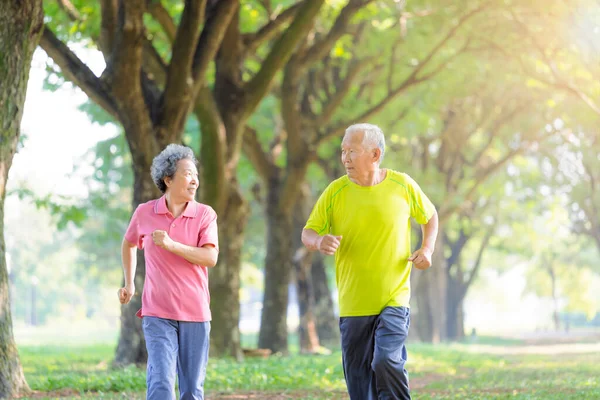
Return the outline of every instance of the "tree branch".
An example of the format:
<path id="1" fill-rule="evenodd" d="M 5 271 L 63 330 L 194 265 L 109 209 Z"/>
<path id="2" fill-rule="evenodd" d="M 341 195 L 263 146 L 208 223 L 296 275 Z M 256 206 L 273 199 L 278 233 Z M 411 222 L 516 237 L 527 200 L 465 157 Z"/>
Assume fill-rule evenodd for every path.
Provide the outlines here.
<path id="1" fill-rule="evenodd" d="M 143 69 L 148 72 L 148 78 L 156 82 L 159 86 L 163 87 L 166 85 L 167 75 L 167 66 L 161 56 L 157 51 L 152 42 L 147 37 L 144 42 L 143 55 Z"/>
<path id="2" fill-rule="evenodd" d="M 174 42 L 177 32 L 177 27 L 168 11 L 165 9 L 160 0 L 150 0 L 148 3 L 148 11 L 156 21 L 160 24 L 168 39 L 172 43 Z"/>
<path id="3" fill-rule="evenodd" d="M 289 7 L 274 18 L 256 32 L 243 35 L 243 41 L 246 54 L 254 53 L 261 44 L 272 39 L 279 31 L 283 25 L 289 22 L 297 13 L 304 2 L 299 2 Z"/>
<path id="4" fill-rule="evenodd" d="M 104 55 L 107 65 L 110 61 L 114 45 L 114 42 L 118 24 L 118 15 L 119 11 L 118 0 L 101 0 L 101 21 L 100 34 L 99 47 Z"/>
<path id="5" fill-rule="evenodd" d="M 321 113 L 317 117 L 315 124 L 317 126 L 322 126 L 328 123 L 334 115 L 335 112 L 340 106 L 350 90 L 354 81 L 358 75 L 368 64 L 366 61 L 360 61 L 356 60 L 349 68 L 345 78 L 343 80 L 333 95 L 327 101 L 323 106 Z"/>
<path id="6" fill-rule="evenodd" d="M 159 135 L 165 137 L 172 136 L 182 129 L 191 103 L 196 96 L 192 91 L 193 84 L 191 74 L 193 54 L 198 42 L 198 33 L 206 0 L 185 0 L 185 6 L 173 45 L 171 61 L 168 68 L 166 84 L 161 103 L 161 112 L 159 118 Z"/>
<path id="7" fill-rule="evenodd" d="M 382 101 L 356 118 L 340 122 L 328 129 L 323 133 L 318 136 L 315 145 L 317 147 L 335 137 L 341 136 L 345 131 L 348 126 L 359 121 L 366 121 L 379 112 L 391 101 L 391 98 L 387 97 Z M 397 120 L 401 120 L 407 115 L 411 108 L 406 106 L 398 116 Z"/>
<path id="8" fill-rule="evenodd" d="M 121 101 L 126 102 L 133 97 L 141 93 L 140 75 L 142 70 L 141 66 L 142 62 L 142 52 L 144 36 L 144 29 L 143 16 L 145 8 L 145 0 L 129 0 L 120 2 L 119 13 L 119 21 L 115 39 L 115 43 L 112 49 L 111 63 L 107 67 L 111 81 L 111 86 L 116 97 Z"/>
<path id="9" fill-rule="evenodd" d="M 222 182 L 229 182 L 229 177 L 225 168 L 227 147 L 226 132 L 224 124 L 210 88 L 206 87 L 202 87 L 198 94 L 194 108 L 194 112 L 198 120 L 201 124 L 202 138 L 201 149 L 201 156 L 203 180 L 202 191 L 203 189 L 202 198 L 204 202 L 212 206 L 219 215 L 225 211 L 227 198 L 226 197 L 227 192 L 226 185 Z"/>
<path id="10" fill-rule="evenodd" d="M 288 61 L 299 42 L 304 38 L 306 34 L 311 28 L 324 0 L 311 0 L 303 3 L 301 8 L 298 10 L 293 22 L 274 45 L 258 72 L 246 85 L 245 91 L 249 94 L 244 109 L 246 116 L 255 109 L 268 90 L 275 75 Z"/>
<path id="11" fill-rule="evenodd" d="M 352 17 L 363 7 L 370 3 L 373 0 L 349 0 L 348 4 L 344 7 L 338 16 L 331 29 L 323 39 L 305 50 L 299 63 L 303 69 L 320 60 L 322 60 L 340 38 L 346 33 Z"/>
<path id="12" fill-rule="evenodd" d="M 453 54 L 445 59 L 445 60 L 427 74 L 421 76 L 416 78 L 416 82 L 420 82 L 429 80 L 440 72 L 447 67 L 450 62 L 465 52 L 469 45 L 469 40 L 467 40 L 460 50 L 457 51 Z"/>
<path id="13" fill-rule="evenodd" d="M 461 301 L 464 297 L 468 289 L 471 285 L 476 277 L 479 269 L 480 269 L 482 259 L 484 252 L 488 245 L 492 235 L 494 231 L 494 227 L 492 225 L 487 231 L 484 237 L 480 246 L 470 274 L 468 279 L 462 286 L 459 296 Z"/>
<path id="14" fill-rule="evenodd" d="M 46 26 L 40 40 L 40 45 L 47 54 L 60 68 L 66 79 L 72 82 L 86 93 L 87 96 L 117 120 L 119 119 L 115 103 L 106 84 L 99 78 L 61 41 L 56 37 L 49 27 Z"/>
<path id="15" fill-rule="evenodd" d="M 520 103 L 512 109 L 510 112 L 503 116 L 501 116 L 494 122 L 493 126 L 490 130 L 487 141 L 477 153 L 473 159 L 469 161 L 472 165 L 476 165 L 490 147 L 497 135 L 502 126 L 514 118 L 519 114 L 523 112 L 527 109 L 526 104 Z"/>
<path id="16" fill-rule="evenodd" d="M 57 2 L 59 6 L 68 16 L 72 21 L 79 21 L 81 20 L 81 16 L 79 12 L 75 6 L 69 1 L 71 0 L 57 0 Z"/>
<path id="17" fill-rule="evenodd" d="M 462 227 L 460 230 L 458 239 L 453 243 L 450 242 L 448 238 L 447 242 L 451 248 L 451 254 L 447 260 L 447 266 L 449 270 L 457 263 L 459 256 L 463 250 L 465 246 L 471 238 L 473 236 L 466 234 Z"/>
<path id="18" fill-rule="evenodd" d="M 519 147 L 510 151 L 501 159 L 480 172 L 475 179 L 475 181 L 465 194 L 463 203 L 470 200 L 480 186 L 496 171 L 517 155 L 521 153 L 525 150 L 523 147 Z M 454 205 L 447 208 L 441 207 L 438 213 L 441 221 L 445 221 L 454 212 L 461 207 L 458 205 Z"/>
<path id="19" fill-rule="evenodd" d="M 243 144 L 242 144 L 244 152 L 252 164 L 254 168 L 264 182 L 268 182 L 270 178 L 273 174 L 276 167 L 269 160 L 258 139 L 256 131 L 246 125 L 243 136 Z"/>
<path id="20" fill-rule="evenodd" d="M 194 83 L 194 88 L 193 93 L 197 93 L 203 85 L 204 81 L 203 78 L 211 62 L 217 53 L 234 14 L 237 10 L 239 5 L 237 0 L 219 0 L 215 6 L 214 15 L 208 16 L 203 29 L 194 54 L 192 69 L 192 79 Z"/>
<path id="21" fill-rule="evenodd" d="M 387 104 L 399 95 L 411 87 L 432 77 L 435 73 L 430 73 L 424 77 L 418 78 L 418 75 L 431 60 L 450 40 L 457 32 L 462 25 L 468 20 L 483 10 L 485 5 L 471 11 L 459 19 L 457 23 L 446 35 L 425 57 L 405 80 L 395 89 L 389 92 L 387 96 L 371 108 L 363 113 L 360 117 L 353 119 L 352 121 L 364 121 L 384 109 Z M 319 145 L 333 137 L 341 135 L 347 126 L 353 122 L 349 121 L 344 121 L 329 129 L 317 138 L 316 144 Z M 409 111 L 408 107 L 401 112 L 400 118 L 403 118 Z M 442 69 L 438 67 L 433 71 L 437 73 Z M 451 59 L 457 55 L 453 55 L 448 59 Z"/>
<path id="22" fill-rule="evenodd" d="M 570 92 L 581 99 L 585 104 L 597 114 L 600 115 L 600 107 L 594 102 L 592 98 L 574 85 L 559 73 L 554 62 L 547 55 L 543 47 L 537 40 L 525 23 L 520 20 L 515 13 L 511 9 L 511 14 L 521 29 L 531 40 L 534 46 L 542 57 L 542 59 L 549 69 L 556 82 L 552 83 L 539 77 L 537 73 L 533 77 L 541 82 Z"/>

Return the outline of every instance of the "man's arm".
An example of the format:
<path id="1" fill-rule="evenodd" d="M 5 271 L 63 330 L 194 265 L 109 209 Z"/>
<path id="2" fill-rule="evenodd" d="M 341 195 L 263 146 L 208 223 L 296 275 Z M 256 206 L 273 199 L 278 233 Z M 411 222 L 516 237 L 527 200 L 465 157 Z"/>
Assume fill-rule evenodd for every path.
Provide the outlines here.
<path id="1" fill-rule="evenodd" d="M 306 248 L 310 251 L 319 251 L 319 241 L 321 240 L 321 236 L 315 231 L 311 229 L 303 229 L 301 237 L 302 242 Z"/>
<path id="2" fill-rule="evenodd" d="M 311 229 L 303 229 L 301 237 L 302 242 L 306 248 L 310 251 L 319 251 L 323 254 L 328 255 L 333 255 L 336 251 L 340 244 L 342 236 L 336 236 L 328 234 L 323 236 L 318 235 L 318 233 Z"/>
<path id="3" fill-rule="evenodd" d="M 425 225 L 421 225 L 422 231 L 422 247 L 430 249 L 433 254 L 438 233 L 438 216 L 437 211 L 434 211 L 433 215 Z"/>
<path id="4" fill-rule="evenodd" d="M 418 269 L 424 270 L 430 267 L 437 237 L 438 231 L 438 216 L 436 210 L 426 224 L 422 225 L 422 246 L 410 256 L 408 260 L 413 262 L 413 265 Z"/>

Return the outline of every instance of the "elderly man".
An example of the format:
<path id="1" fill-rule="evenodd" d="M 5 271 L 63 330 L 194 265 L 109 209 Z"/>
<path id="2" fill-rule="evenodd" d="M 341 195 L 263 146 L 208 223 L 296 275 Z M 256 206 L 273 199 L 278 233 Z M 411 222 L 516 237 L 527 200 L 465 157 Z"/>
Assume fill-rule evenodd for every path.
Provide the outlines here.
<path id="1" fill-rule="evenodd" d="M 141 317 L 148 355 L 147 372 L 147 399 L 164 400 L 174 399 L 175 374 L 178 374 L 180 399 L 199 400 L 204 398 L 203 386 L 208 358 L 211 313 L 209 307 L 208 268 L 216 265 L 218 254 L 217 215 L 210 206 L 198 203 L 194 199 L 198 185 L 198 174 L 194 154 L 189 147 L 171 144 L 155 157 L 151 169 L 151 176 L 164 196 L 139 205 L 133 214 L 122 244 L 122 254 L 125 282 L 125 286 L 118 291 L 121 304 L 127 304 L 135 293 L 134 280 L 136 264 L 136 247 L 144 250 L 146 274 L 142 298 L 142 308 L 136 314 Z"/>
<path id="2" fill-rule="evenodd" d="M 339 292 L 340 319 L 343 365 L 348 392 L 352 400 L 383 399 L 410 399 L 408 374 L 404 368 L 407 357 L 405 343 L 409 327 L 409 309 L 411 264 L 419 269 L 427 269 L 431 264 L 437 233 L 438 220 L 436 209 L 414 180 L 404 173 L 379 167 L 385 153 L 385 139 L 381 129 L 372 124 L 357 124 L 347 128 L 341 147 L 341 158 L 347 174 L 331 183 L 318 199 L 302 233 L 302 241 L 309 250 L 335 256 L 336 280 Z M 422 247 L 411 254 L 410 245 L 411 217 L 423 226 Z"/>

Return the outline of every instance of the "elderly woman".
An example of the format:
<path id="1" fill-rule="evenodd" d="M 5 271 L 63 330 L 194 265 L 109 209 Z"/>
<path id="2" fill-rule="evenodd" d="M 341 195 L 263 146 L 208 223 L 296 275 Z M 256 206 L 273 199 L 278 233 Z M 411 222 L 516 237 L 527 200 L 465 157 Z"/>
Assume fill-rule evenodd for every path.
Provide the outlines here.
<path id="1" fill-rule="evenodd" d="M 137 314 L 141 319 L 148 353 L 147 374 L 147 399 L 165 400 L 174 398 L 175 375 L 177 371 L 181 399 L 204 399 L 203 386 L 208 358 L 211 313 L 209 307 L 208 268 L 216 265 L 218 254 L 217 216 L 212 207 L 194 201 L 198 183 L 197 162 L 191 149 L 184 146 L 171 144 L 154 158 L 151 170 L 152 179 L 164 195 L 158 199 L 139 205 L 133 214 L 122 244 L 122 258 L 126 285 L 118 291 L 121 304 L 127 304 L 135 293 L 134 280 L 136 264 L 136 247 L 144 250 L 146 274 L 142 298 L 142 307 Z"/>

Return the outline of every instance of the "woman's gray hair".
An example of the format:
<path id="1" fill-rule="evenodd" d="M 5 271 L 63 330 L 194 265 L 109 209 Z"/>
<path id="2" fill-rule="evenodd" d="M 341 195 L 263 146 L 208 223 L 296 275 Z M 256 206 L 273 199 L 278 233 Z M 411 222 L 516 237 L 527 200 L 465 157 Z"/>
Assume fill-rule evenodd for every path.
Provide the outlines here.
<path id="1" fill-rule="evenodd" d="M 384 158 L 385 148 L 385 138 L 382 130 L 377 126 L 373 124 L 363 123 L 359 124 L 355 124 L 348 127 L 345 132 L 345 136 L 351 133 L 359 132 L 363 132 L 364 134 L 362 145 L 367 148 L 371 149 L 376 147 L 380 149 L 381 153 L 378 162 L 378 166 Z"/>
<path id="2" fill-rule="evenodd" d="M 159 154 L 153 159 L 151 170 L 151 176 L 154 182 L 161 192 L 165 194 L 167 187 L 164 181 L 165 177 L 173 177 L 177 169 L 177 162 L 184 159 L 189 159 L 196 165 L 197 161 L 191 148 L 182 145 L 174 144 L 170 144 Z"/>

